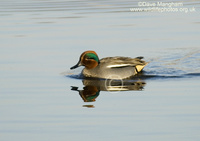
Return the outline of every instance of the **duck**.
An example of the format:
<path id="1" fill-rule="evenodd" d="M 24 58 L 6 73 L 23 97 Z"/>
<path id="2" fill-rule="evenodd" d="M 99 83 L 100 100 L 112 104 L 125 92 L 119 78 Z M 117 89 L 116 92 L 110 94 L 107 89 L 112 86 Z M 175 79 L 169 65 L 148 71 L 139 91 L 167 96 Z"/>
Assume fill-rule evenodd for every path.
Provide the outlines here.
<path id="1" fill-rule="evenodd" d="M 108 57 L 100 59 L 99 58 L 96 52 L 91 50 L 90 50 L 83 52 L 80 56 L 79 60 L 77 64 L 70 68 L 71 70 L 82 66 L 86 67 L 82 70 L 81 75 L 82 76 L 88 78 L 92 78 L 111 79 L 127 79 L 132 77 L 136 75 L 142 71 L 143 69 L 148 63 L 142 60 L 143 58 L 142 56 L 134 58 L 117 56 L 115 57 Z"/>

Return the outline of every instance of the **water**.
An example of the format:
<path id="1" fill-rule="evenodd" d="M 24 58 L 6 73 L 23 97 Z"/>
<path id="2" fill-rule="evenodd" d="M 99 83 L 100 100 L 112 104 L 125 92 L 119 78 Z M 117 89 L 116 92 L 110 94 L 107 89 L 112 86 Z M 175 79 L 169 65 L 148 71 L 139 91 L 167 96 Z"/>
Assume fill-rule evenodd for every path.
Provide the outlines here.
<path id="1" fill-rule="evenodd" d="M 199 7 L 200 1 L 183 1 L 183 8 L 195 8 L 196 12 L 131 12 L 129 8 L 138 8 L 138 1 L 89 1 L 21 0 L 16 1 L 8 0 L 0 0 L 0 9 L 1 24 L 0 29 L 0 42 L 1 46 L 0 57 L 0 141 L 23 140 L 39 140 L 43 141 L 62 140 L 78 141 L 87 138 L 87 140 L 161 140 L 196 141 L 200 139 L 200 98 L 199 94 L 200 64 L 200 30 Z M 79 74 L 82 68 L 72 71 L 68 69 L 77 63 L 80 54 L 87 50 L 95 50 L 101 58 L 109 56 L 127 56 L 131 57 L 144 56 L 148 64 L 145 68 L 143 74 L 123 84 L 135 84 L 128 87 L 122 87 L 112 82 L 112 87 L 106 92 L 107 82 L 101 81 L 76 79 L 68 76 Z M 89 91 L 92 95 L 82 94 Z M 91 83 L 96 85 L 88 87 Z"/>

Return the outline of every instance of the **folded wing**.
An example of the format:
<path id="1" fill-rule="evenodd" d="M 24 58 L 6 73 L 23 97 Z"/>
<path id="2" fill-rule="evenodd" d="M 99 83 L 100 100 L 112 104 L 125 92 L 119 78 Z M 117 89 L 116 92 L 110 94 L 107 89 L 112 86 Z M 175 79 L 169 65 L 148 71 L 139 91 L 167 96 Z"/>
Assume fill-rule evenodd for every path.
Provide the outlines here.
<path id="1" fill-rule="evenodd" d="M 107 68 L 119 68 L 130 67 L 134 67 L 137 71 L 138 72 L 139 72 L 148 64 L 144 61 L 140 59 L 143 59 L 143 57 L 130 58 L 128 57 L 107 57 L 109 58 L 104 58 L 100 61 L 103 62 L 107 63 Z"/>

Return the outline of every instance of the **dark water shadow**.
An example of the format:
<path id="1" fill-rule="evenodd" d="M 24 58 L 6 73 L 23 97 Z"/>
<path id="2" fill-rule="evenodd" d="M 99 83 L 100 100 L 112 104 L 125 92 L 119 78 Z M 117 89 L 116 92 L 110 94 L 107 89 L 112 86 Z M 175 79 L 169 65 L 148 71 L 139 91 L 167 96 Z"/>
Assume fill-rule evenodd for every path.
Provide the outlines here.
<path id="1" fill-rule="evenodd" d="M 188 74 L 174 75 L 160 75 L 154 74 L 156 75 L 152 74 L 145 74 L 140 76 L 139 78 L 143 80 L 158 80 L 163 79 L 161 80 L 176 79 L 191 78 L 196 77 L 200 77 L 200 73 L 186 73 Z"/>
<path id="2" fill-rule="evenodd" d="M 179 79 L 177 78 L 181 79 L 179 78 L 185 78 L 200 77 L 200 73 L 188 73 L 176 75 L 175 73 L 175 75 L 171 74 L 151 74 L 144 71 L 130 78 L 126 79 L 123 80 L 130 80 L 128 81 L 132 80 L 134 81 L 139 79 L 142 80 L 153 80 L 164 79 L 162 80 L 175 78 Z M 80 75 L 67 75 L 65 76 L 71 78 L 75 79 L 79 79 L 83 80 L 81 79 L 94 80 L 104 80 L 106 79 L 92 78 L 87 78 L 79 74 Z"/>

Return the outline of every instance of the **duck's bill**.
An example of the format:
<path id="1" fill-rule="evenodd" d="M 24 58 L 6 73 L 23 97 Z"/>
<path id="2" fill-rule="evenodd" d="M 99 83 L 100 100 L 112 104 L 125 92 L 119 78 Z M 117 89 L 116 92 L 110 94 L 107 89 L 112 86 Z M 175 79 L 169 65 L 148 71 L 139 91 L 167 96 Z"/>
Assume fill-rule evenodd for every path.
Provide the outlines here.
<path id="1" fill-rule="evenodd" d="M 69 69 L 74 69 L 82 65 L 78 62 L 75 66 L 74 66 Z"/>

